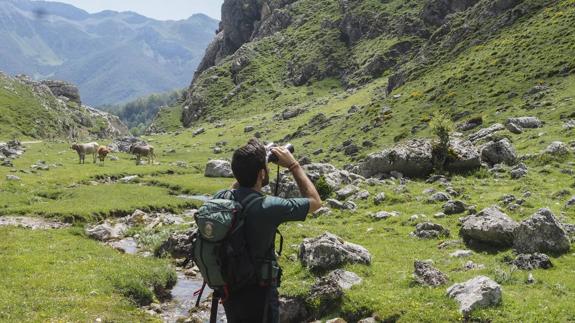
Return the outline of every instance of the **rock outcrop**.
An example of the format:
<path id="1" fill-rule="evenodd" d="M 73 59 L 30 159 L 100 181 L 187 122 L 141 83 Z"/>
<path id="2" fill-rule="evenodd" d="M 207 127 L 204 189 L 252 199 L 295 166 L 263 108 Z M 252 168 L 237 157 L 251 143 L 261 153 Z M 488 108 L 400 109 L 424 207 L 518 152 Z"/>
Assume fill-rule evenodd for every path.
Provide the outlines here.
<path id="1" fill-rule="evenodd" d="M 521 222 L 514 232 L 514 240 L 513 247 L 519 253 L 536 253 L 563 254 L 569 251 L 571 247 L 571 243 L 567 233 L 561 224 L 549 209 L 541 209 L 532 216 L 532 217 Z"/>
<path id="2" fill-rule="evenodd" d="M 367 249 L 359 245 L 343 241 L 342 239 L 330 233 L 325 233 L 318 237 L 304 239 L 303 243 L 300 245 L 299 256 L 302 265 L 312 270 L 320 270 L 333 269 L 343 265 L 352 263 L 371 264 L 371 255 Z"/>
<path id="3" fill-rule="evenodd" d="M 501 286 L 489 278 L 484 276 L 479 276 L 462 283 L 455 284 L 448 288 L 447 291 L 448 296 L 457 300 L 460 304 L 459 311 L 466 317 L 470 315 L 472 311 L 478 308 L 482 308 L 501 304 L 502 296 Z"/>
<path id="4" fill-rule="evenodd" d="M 209 177 L 223 177 L 232 178 L 233 174 L 230 162 L 225 160 L 210 160 L 206 165 L 204 176 Z"/>
<path id="5" fill-rule="evenodd" d="M 487 208 L 476 214 L 468 216 L 462 220 L 462 226 L 460 230 L 460 236 L 468 243 L 478 242 L 484 244 L 495 246 L 509 247 L 513 245 L 514 231 L 518 227 L 518 223 L 511 219 L 496 206 Z"/>

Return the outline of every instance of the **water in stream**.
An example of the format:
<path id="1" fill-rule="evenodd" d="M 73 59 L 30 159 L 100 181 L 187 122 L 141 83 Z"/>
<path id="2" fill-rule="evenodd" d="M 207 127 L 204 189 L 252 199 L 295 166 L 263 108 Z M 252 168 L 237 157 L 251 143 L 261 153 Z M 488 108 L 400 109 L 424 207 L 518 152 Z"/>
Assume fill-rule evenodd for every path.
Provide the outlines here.
<path id="1" fill-rule="evenodd" d="M 186 276 L 182 271 L 177 271 L 177 282 L 171 291 L 172 298 L 169 302 L 162 304 L 162 313 L 160 314 L 165 323 L 174 323 L 181 319 L 189 318 L 189 312 L 195 305 L 197 297 L 193 295 L 195 291 L 200 289 L 203 281 L 197 278 Z M 126 238 L 110 244 L 115 248 L 124 250 L 126 254 L 138 254 L 137 242 L 132 238 Z M 208 309 L 196 314 L 196 317 L 200 319 L 204 322 L 209 322 L 209 317 L 210 313 Z M 227 322 L 222 304 L 218 308 L 218 322 Z M 206 287 L 202 295 L 202 302 L 208 298 L 212 291 L 209 287 Z"/>

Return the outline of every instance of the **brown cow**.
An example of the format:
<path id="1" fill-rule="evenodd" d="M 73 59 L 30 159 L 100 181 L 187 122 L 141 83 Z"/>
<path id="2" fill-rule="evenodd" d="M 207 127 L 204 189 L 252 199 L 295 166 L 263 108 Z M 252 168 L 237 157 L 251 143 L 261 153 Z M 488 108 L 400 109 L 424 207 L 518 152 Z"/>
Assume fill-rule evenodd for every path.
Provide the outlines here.
<path id="1" fill-rule="evenodd" d="M 103 166 L 105 159 L 110 152 L 110 149 L 104 146 L 100 146 L 97 151 L 97 154 L 99 159 Z"/>

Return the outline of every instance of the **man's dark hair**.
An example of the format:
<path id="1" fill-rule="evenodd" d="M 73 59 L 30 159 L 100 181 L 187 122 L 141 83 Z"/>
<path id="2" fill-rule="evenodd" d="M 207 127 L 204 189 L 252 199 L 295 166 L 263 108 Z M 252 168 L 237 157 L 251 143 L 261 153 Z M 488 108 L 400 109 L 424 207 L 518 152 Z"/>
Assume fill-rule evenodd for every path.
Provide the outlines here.
<path id="1" fill-rule="evenodd" d="M 234 176 L 238 182 L 242 187 L 252 187 L 256 185 L 258 172 L 262 169 L 266 169 L 266 150 L 264 145 L 254 138 L 249 140 L 249 142 L 244 146 L 239 148 L 234 152 L 231 165 Z"/>

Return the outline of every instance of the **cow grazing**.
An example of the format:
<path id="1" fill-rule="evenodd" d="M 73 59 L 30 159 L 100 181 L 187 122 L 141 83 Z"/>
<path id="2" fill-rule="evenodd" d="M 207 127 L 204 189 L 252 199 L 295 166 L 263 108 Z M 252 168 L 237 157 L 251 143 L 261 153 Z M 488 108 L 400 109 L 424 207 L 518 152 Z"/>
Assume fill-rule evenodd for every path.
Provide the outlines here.
<path id="1" fill-rule="evenodd" d="M 79 159 L 79 163 L 82 164 L 85 162 L 85 158 L 86 154 L 92 154 L 93 158 L 93 163 L 96 163 L 96 159 L 97 151 L 99 147 L 99 144 L 95 142 L 90 142 L 92 143 L 80 144 L 74 144 L 70 147 L 78 153 Z"/>
<path id="2" fill-rule="evenodd" d="M 140 164 L 141 157 L 147 157 L 148 161 L 148 164 L 152 164 L 154 160 L 155 156 L 154 151 L 154 147 L 150 145 L 144 144 L 146 145 L 142 145 L 132 144 L 134 145 L 130 146 L 129 152 L 134 155 L 136 156 L 136 165 Z"/>
<path id="3" fill-rule="evenodd" d="M 100 146 L 97 150 L 97 154 L 99 159 L 103 166 L 105 159 L 110 152 L 110 149 L 104 146 Z"/>

